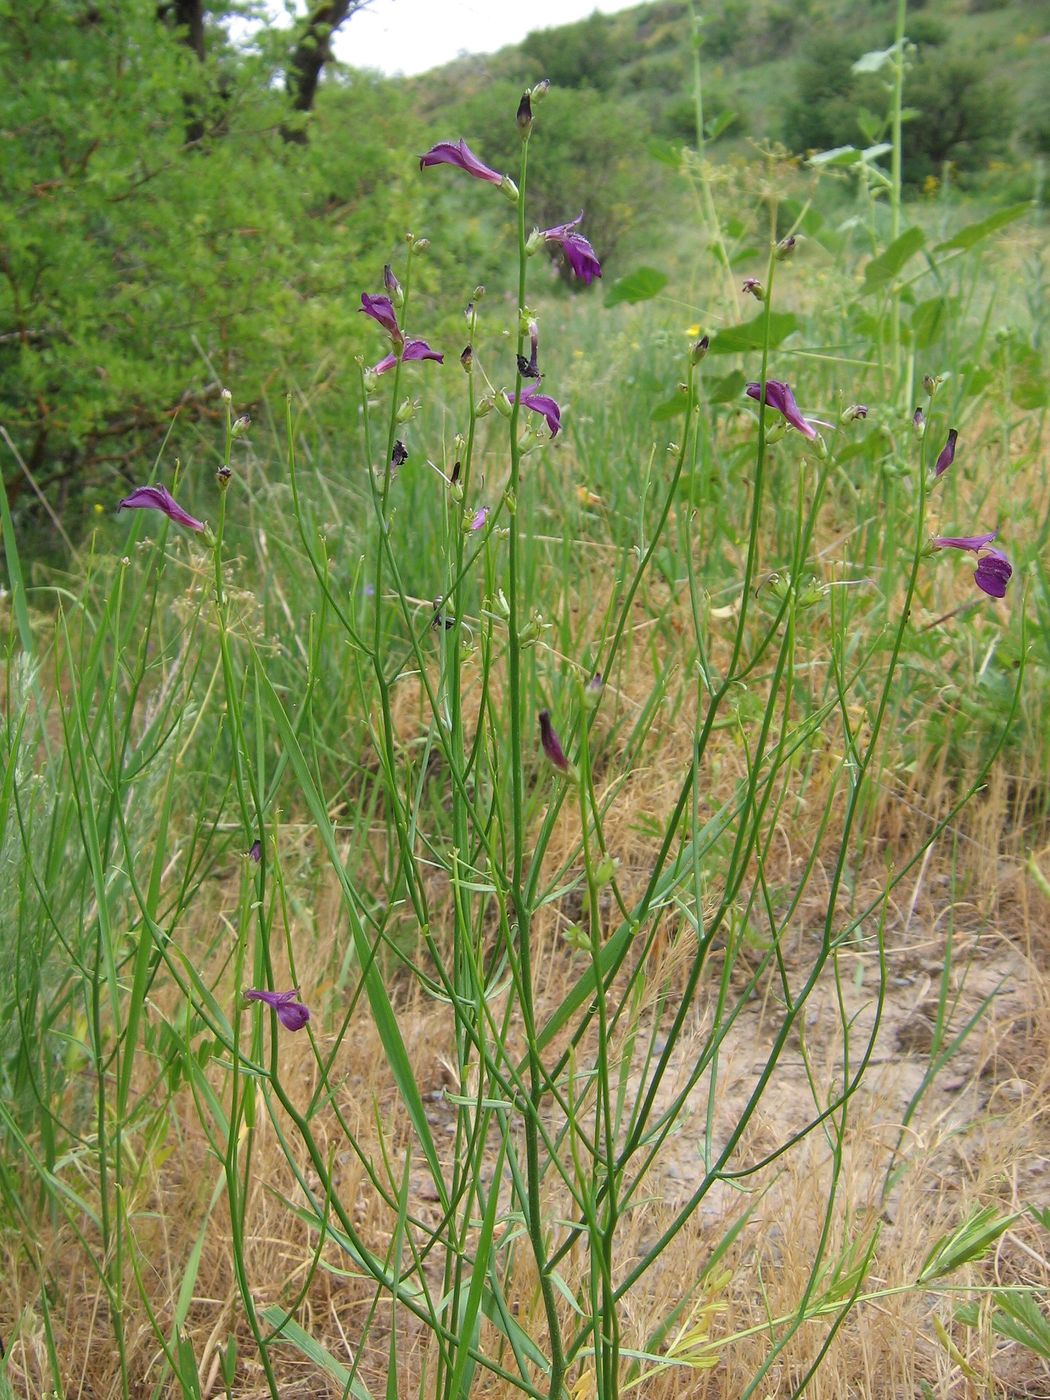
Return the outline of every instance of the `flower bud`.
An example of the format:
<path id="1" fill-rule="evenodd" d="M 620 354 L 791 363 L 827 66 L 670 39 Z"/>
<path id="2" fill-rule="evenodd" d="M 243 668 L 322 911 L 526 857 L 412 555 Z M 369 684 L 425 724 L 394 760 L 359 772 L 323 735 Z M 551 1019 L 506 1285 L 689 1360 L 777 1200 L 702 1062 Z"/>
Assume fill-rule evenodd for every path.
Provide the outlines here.
<path id="1" fill-rule="evenodd" d="M 399 405 L 395 415 L 396 421 L 400 424 L 410 421 L 418 410 L 421 402 L 419 399 L 414 400 L 406 398 Z"/>
<path id="2" fill-rule="evenodd" d="M 549 762 L 563 774 L 568 774 L 570 770 L 570 764 L 565 754 L 559 737 L 553 727 L 549 711 L 543 709 L 539 714 L 539 721 L 542 747 Z"/>
<path id="3" fill-rule="evenodd" d="M 415 240 L 412 247 L 412 251 L 416 253 L 424 253 L 430 248 L 430 239 L 423 237 Z"/>
<path id="4" fill-rule="evenodd" d="M 922 381 L 924 390 L 929 397 L 934 397 L 944 382 L 945 376 L 941 375 L 935 376 L 929 374 L 925 374 Z"/>
<path id="5" fill-rule="evenodd" d="M 533 120 L 530 91 L 526 88 L 520 100 L 516 115 L 517 126 L 522 139 L 526 140 L 531 132 Z"/>
<path id="6" fill-rule="evenodd" d="M 710 344 L 710 337 L 705 334 L 692 345 L 690 356 L 690 363 L 695 366 L 701 362 L 707 354 Z"/>
<path id="7" fill-rule="evenodd" d="M 221 391 L 220 397 L 223 402 L 228 404 L 232 402 L 232 392 L 227 388 L 223 388 Z"/>
<path id="8" fill-rule="evenodd" d="M 511 203 L 517 203 L 519 198 L 519 192 L 517 186 L 509 176 L 503 175 L 500 182 L 500 190 Z"/>
<path id="9" fill-rule="evenodd" d="M 794 235 L 791 235 L 778 242 L 774 251 L 774 256 L 776 260 L 783 261 L 790 257 L 795 250 L 798 241 Z"/>
<path id="10" fill-rule="evenodd" d="M 384 268 L 384 284 L 391 301 L 400 308 L 404 303 L 404 294 L 401 284 L 393 273 L 391 267 L 388 263 Z"/>
<path id="11" fill-rule="evenodd" d="M 745 293 L 752 295 L 758 301 L 764 301 L 765 297 L 765 291 L 760 281 L 752 276 L 744 280 L 741 290 Z"/>
<path id="12" fill-rule="evenodd" d="M 840 416 L 840 422 L 846 424 L 858 419 L 866 419 L 869 411 L 867 405 L 861 404 L 855 404 L 846 408 Z"/>
<path id="13" fill-rule="evenodd" d="M 606 856 L 597 865 L 594 872 L 594 880 L 597 887 L 601 888 L 607 885 L 613 880 L 620 863 L 617 857 Z"/>
<path id="14" fill-rule="evenodd" d="M 604 687 L 604 681 L 601 673 L 597 671 L 584 688 L 584 703 L 589 710 L 596 707 L 601 697 Z"/>
<path id="15" fill-rule="evenodd" d="M 473 355 L 472 346 L 468 344 L 461 353 L 460 358 L 460 362 L 462 367 L 467 374 L 471 374 L 473 366 Z"/>
<path id="16" fill-rule="evenodd" d="M 921 406 L 917 406 L 912 418 L 913 429 L 917 437 L 922 438 L 925 432 L 925 418 Z"/>
<path id="17" fill-rule="evenodd" d="M 549 91 L 551 86 L 550 80 L 545 78 L 531 87 L 531 99 L 533 104 L 538 104 L 545 98 Z"/>
<path id="18" fill-rule="evenodd" d="M 249 415 L 245 414 L 238 417 L 232 425 L 231 434 L 233 438 L 237 438 L 243 435 L 251 427 L 251 419 Z"/>

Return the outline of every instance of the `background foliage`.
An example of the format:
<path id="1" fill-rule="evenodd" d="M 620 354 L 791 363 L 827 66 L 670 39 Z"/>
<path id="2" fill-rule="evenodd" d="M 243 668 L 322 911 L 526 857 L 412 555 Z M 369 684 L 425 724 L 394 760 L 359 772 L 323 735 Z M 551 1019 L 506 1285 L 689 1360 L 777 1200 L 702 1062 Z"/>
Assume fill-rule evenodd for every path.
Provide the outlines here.
<path id="1" fill-rule="evenodd" d="M 146 0 L 63 0 L 51 6 L 0 0 L 0 124 L 6 148 L 0 183 L 0 400 L 2 420 L 24 465 L 5 449 L 3 480 L 20 529 L 32 531 L 33 553 L 49 550 L 57 536 L 40 509 L 43 495 L 75 539 L 95 503 L 110 500 L 168 438 L 169 453 L 187 462 L 202 446 L 199 425 L 217 421 L 219 385 L 234 382 L 243 405 L 257 404 L 272 381 L 306 384 L 327 424 L 338 424 L 354 354 L 365 349 L 353 287 L 378 284 L 377 248 L 392 257 L 412 217 L 425 225 L 436 251 L 420 286 L 434 317 L 472 291 L 456 281 L 457 257 L 498 290 L 503 250 L 490 210 L 465 220 L 447 181 L 419 182 L 411 159 L 436 127 L 451 139 L 470 129 L 483 158 L 503 169 L 514 163 L 514 138 L 500 118 L 518 88 L 544 74 L 553 80 L 547 158 L 533 191 L 533 216 L 544 227 L 584 211 L 610 278 L 649 256 L 656 241 L 673 253 L 692 210 L 679 174 L 679 143 L 691 144 L 695 130 L 687 7 L 671 0 L 531 34 L 520 46 L 394 83 L 327 61 L 315 110 L 300 118 L 286 89 L 301 32 L 243 28 L 237 6 L 186 0 L 158 9 Z M 706 8 L 699 34 L 705 65 L 705 118 L 726 176 L 757 142 L 780 139 L 797 152 L 882 139 L 887 100 L 879 75 L 853 72 L 853 59 L 892 40 L 893 6 L 822 0 L 793 6 L 725 0 Z M 1045 102 L 1033 40 L 1045 30 L 1045 6 L 1025 2 L 1002 8 L 937 0 L 908 17 L 914 41 L 906 94 L 910 115 L 904 177 L 915 191 L 969 179 L 989 204 L 1028 197 L 1041 178 L 1032 163 L 1046 148 Z M 1010 95 L 993 74 L 1009 59 Z M 179 19 L 198 11 L 198 40 Z"/>

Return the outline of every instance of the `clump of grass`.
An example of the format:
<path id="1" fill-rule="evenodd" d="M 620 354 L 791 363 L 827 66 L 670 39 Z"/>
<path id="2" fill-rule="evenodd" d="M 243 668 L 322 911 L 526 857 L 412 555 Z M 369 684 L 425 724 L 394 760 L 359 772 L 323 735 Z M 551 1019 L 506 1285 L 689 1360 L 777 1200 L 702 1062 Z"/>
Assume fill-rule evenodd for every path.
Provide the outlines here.
<path id="1" fill-rule="evenodd" d="M 511 196 L 519 288 L 508 327 L 470 285 L 460 393 L 434 390 L 411 295 L 421 238 L 363 306 L 390 339 L 391 361 L 361 372 L 351 474 L 320 467 L 306 401 L 290 396 L 264 461 L 243 453 L 246 431 L 229 394 L 210 525 L 200 473 L 186 472 L 178 498 L 134 494 L 168 518 L 134 515 L 119 556 L 91 547 L 48 621 L 31 618 L 13 540 L 0 860 L 22 870 L 9 904 L 20 1017 L 4 1043 L 3 1184 L 12 1293 L 6 1375 L 68 1393 L 434 1395 L 841 1394 L 846 1377 L 946 1394 L 953 1368 L 993 1364 L 968 1313 L 952 1322 L 949 1290 L 981 1279 L 993 1248 L 1026 1251 L 1025 1182 L 1008 1177 L 1004 1143 L 1025 1159 L 1030 1106 L 1002 1113 L 998 1148 L 980 1139 L 980 1062 L 1034 950 L 1012 941 L 990 977 L 981 973 L 982 938 L 1007 922 L 979 892 L 988 849 L 1009 856 L 1011 809 L 1041 832 L 1034 786 L 1019 800 L 1000 756 L 1026 773 L 1038 735 L 1022 606 L 958 600 L 968 572 L 929 536 L 974 533 L 997 506 L 973 464 L 934 465 L 962 398 L 935 372 L 923 392 L 924 434 L 912 426 L 921 365 L 907 336 L 899 177 L 889 178 L 891 240 L 863 274 L 871 352 L 842 364 L 780 302 L 800 263 L 764 184 L 770 238 L 750 316 L 727 293 L 720 336 L 661 341 L 670 381 L 655 423 L 599 374 L 567 393 L 546 366 L 557 320 L 528 301 L 530 255 L 579 232 L 533 235 L 527 215 L 535 88 L 518 113 L 522 155 L 514 181 L 443 145 L 431 154 Z M 725 279 L 726 236 L 700 160 L 706 238 Z M 958 1210 L 947 1187 L 964 1132 L 972 1181 Z M 653 306 L 621 314 L 625 335 L 653 338 Z M 864 370 L 874 409 L 841 418 Z M 936 1098 L 965 1067 L 965 1109 Z M 987 709 L 973 703 L 997 656 L 1004 659 Z M 103 1329 L 117 1359 L 108 1375 L 94 1370 Z M 955 757 L 961 715 L 970 717 L 968 764 Z M 802 413 L 778 377 L 790 362 Z M 903 1326 L 928 1339 L 902 1352 Z"/>

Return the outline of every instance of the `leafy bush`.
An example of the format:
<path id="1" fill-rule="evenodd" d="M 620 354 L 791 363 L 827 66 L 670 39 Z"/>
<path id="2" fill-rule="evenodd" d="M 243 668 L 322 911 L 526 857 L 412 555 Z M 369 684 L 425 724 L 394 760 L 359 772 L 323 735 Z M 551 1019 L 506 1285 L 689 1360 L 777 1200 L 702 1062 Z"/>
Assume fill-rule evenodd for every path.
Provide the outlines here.
<path id="1" fill-rule="evenodd" d="M 1005 149 L 1013 124 L 1013 106 L 1008 89 L 992 77 L 985 62 L 975 58 L 939 53 L 922 57 L 908 75 L 905 91 L 907 105 L 919 113 L 907 127 L 904 156 L 904 177 L 910 184 L 919 184 L 929 175 L 938 175 L 948 161 L 960 172 L 976 171 L 991 156 Z"/>
<path id="2" fill-rule="evenodd" d="M 794 96 L 785 109 L 782 132 L 785 143 L 793 150 L 804 151 L 857 143 L 860 139 L 856 118 L 858 104 L 858 82 L 852 66 L 860 54 L 860 47 L 835 34 L 815 39 L 795 69 Z"/>
<path id="3" fill-rule="evenodd" d="M 264 61 L 221 47 L 206 65 L 142 5 L 114 5 L 75 20 L 66 4 L 32 13 L 8 0 L 0 4 L 0 74 L 6 91 L 6 136 L 0 206 L 0 387 L 7 426 L 38 485 L 67 515 L 75 513 L 88 486 L 157 450 L 177 409 L 181 418 L 171 447 L 177 451 L 193 418 L 215 414 L 220 385 L 233 378 L 243 401 L 255 400 L 274 364 L 316 365 L 346 319 L 345 274 L 350 249 L 387 244 L 404 220 L 392 168 L 411 170 L 409 152 L 397 158 L 407 125 L 378 82 L 360 77 L 334 91 L 318 115 L 316 137 L 309 146 L 281 139 L 288 108 Z M 22 507 L 32 500 L 23 475 L 9 461 L 4 470 L 9 498 Z"/>

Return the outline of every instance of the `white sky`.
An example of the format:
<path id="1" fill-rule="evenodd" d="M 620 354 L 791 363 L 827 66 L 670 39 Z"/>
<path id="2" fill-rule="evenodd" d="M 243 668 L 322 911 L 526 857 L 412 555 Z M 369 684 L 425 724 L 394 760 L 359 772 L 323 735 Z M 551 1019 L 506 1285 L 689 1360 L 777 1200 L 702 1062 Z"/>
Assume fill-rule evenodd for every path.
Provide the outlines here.
<path id="1" fill-rule="evenodd" d="M 375 69 L 389 75 L 419 73 L 453 60 L 463 53 L 488 53 L 523 39 L 528 32 L 567 24 L 598 11 L 612 13 L 635 6 L 641 0 L 373 0 L 369 6 L 350 18 L 333 45 L 340 60 L 352 66 Z"/>

